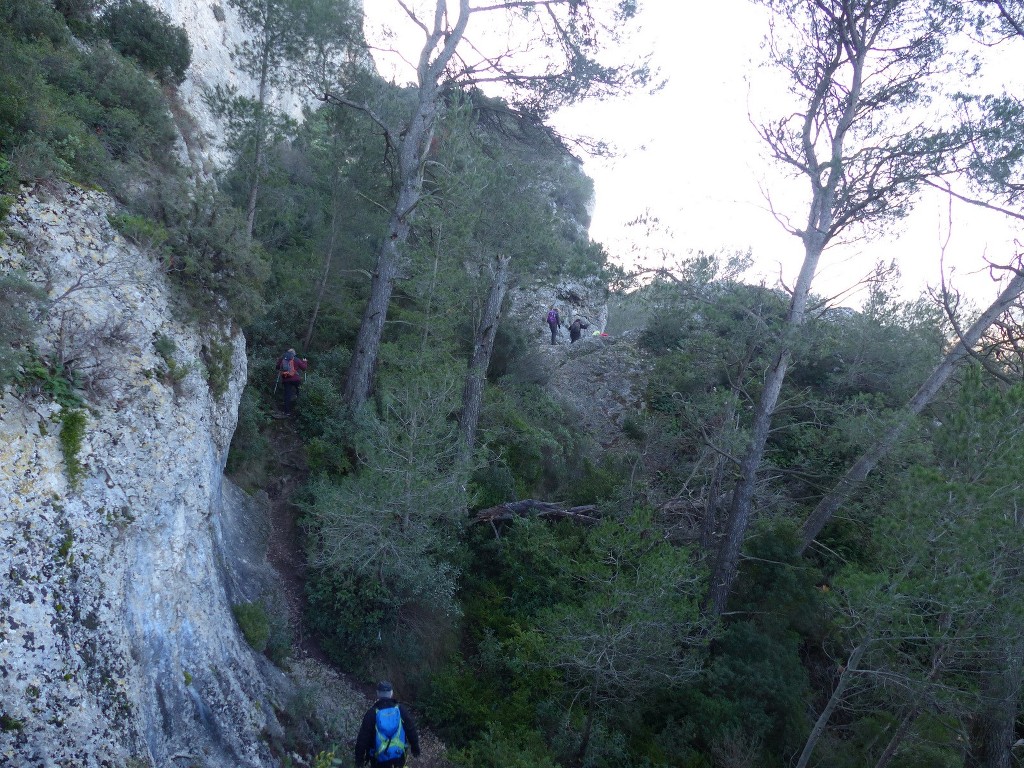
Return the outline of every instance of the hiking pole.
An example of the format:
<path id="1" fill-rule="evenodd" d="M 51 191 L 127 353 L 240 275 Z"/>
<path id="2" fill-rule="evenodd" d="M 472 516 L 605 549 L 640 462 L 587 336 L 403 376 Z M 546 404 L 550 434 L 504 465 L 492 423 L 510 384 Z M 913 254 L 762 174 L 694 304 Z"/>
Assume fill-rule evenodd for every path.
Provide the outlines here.
<path id="1" fill-rule="evenodd" d="M 273 387 L 272 396 L 276 395 L 276 391 L 281 378 L 281 373 L 282 372 L 278 371 L 275 380 L 274 389 Z"/>

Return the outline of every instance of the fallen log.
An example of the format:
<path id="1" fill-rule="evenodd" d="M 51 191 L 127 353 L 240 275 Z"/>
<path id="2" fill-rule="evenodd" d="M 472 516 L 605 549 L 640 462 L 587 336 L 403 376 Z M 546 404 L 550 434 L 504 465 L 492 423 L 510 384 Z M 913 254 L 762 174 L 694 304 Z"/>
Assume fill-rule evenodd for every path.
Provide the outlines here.
<path id="1" fill-rule="evenodd" d="M 508 502 L 478 511 L 472 519 L 471 523 L 478 523 L 487 522 L 492 524 L 511 520 L 517 517 L 535 517 L 557 519 L 569 519 L 583 524 L 590 525 L 597 523 L 599 519 L 596 515 L 597 509 L 595 505 L 585 505 L 566 508 L 564 504 L 527 499 L 527 500 Z"/>

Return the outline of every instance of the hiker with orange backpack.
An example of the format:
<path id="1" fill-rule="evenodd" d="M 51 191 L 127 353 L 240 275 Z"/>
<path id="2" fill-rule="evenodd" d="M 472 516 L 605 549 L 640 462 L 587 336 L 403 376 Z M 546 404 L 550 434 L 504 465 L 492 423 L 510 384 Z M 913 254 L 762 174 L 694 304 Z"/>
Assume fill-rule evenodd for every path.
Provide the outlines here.
<path id="1" fill-rule="evenodd" d="M 304 358 L 298 358 L 294 349 L 290 349 L 277 361 L 278 380 L 283 390 L 283 410 L 286 417 L 291 415 L 293 405 L 298 394 L 298 390 L 303 381 L 302 373 L 308 368 L 308 361 Z"/>
<path id="2" fill-rule="evenodd" d="M 364 716 L 355 743 L 355 766 L 371 765 L 389 768 L 402 768 L 405 764 L 408 751 L 418 758 L 420 753 L 417 729 L 411 714 L 404 705 L 395 700 L 392 685 L 385 680 L 377 685 L 377 700 Z"/>

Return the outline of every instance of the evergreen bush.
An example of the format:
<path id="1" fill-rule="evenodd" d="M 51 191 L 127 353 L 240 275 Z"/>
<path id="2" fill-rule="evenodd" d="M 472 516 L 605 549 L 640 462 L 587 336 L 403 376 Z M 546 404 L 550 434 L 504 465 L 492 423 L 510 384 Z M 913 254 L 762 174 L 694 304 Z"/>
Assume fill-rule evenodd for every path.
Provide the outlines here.
<path id="1" fill-rule="evenodd" d="M 45 305 L 46 293 L 19 273 L 0 274 L 0 296 L 4 297 L 0 304 L 0 387 L 14 380 L 22 367 L 31 360 L 30 349 L 39 327 L 39 320 Z"/>
<path id="2" fill-rule="evenodd" d="M 62 424 L 59 438 L 68 481 L 72 488 L 77 488 L 84 474 L 84 469 L 79 459 L 79 455 L 84 438 L 87 419 L 85 410 L 76 408 L 69 410 L 62 410 L 59 419 Z"/>
<path id="3" fill-rule="evenodd" d="M 271 633 L 270 621 L 265 608 L 261 603 L 255 602 L 233 604 L 232 610 L 238 624 L 239 628 L 246 640 L 253 649 L 261 653 L 266 650 Z"/>
<path id="4" fill-rule="evenodd" d="M 184 29 L 172 23 L 165 13 L 141 0 L 117 0 L 103 11 L 100 18 L 100 28 L 115 49 L 123 55 L 133 58 L 146 70 L 153 73 L 161 83 L 179 85 L 184 81 L 187 69 L 191 62 L 191 45 Z"/>

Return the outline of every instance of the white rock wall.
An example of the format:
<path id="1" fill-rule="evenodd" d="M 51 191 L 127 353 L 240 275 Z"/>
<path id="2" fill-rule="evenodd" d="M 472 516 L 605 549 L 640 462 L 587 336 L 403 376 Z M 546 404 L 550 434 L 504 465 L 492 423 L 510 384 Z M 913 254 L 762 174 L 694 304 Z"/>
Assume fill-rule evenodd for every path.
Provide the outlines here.
<path id="1" fill-rule="evenodd" d="M 186 80 L 178 89 L 178 97 L 198 128 L 198 136 L 184 135 L 187 153 L 194 167 L 209 170 L 216 166 L 223 166 L 227 160 L 223 146 L 223 125 L 212 113 L 207 103 L 206 95 L 218 86 L 237 89 L 240 95 L 257 97 L 257 82 L 238 66 L 234 54 L 238 46 L 246 40 L 247 33 L 236 12 L 225 0 L 149 0 L 150 4 L 166 13 L 171 21 L 185 28 L 192 46 L 192 62 L 186 74 Z M 303 101 L 294 91 L 272 93 L 272 105 L 297 119 L 301 116 Z"/>
<path id="2" fill-rule="evenodd" d="M 49 195 L 20 195 L 8 223 L 12 235 L 0 247 L 0 270 L 23 268 L 55 299 L 44 333 L 34 343 L 49 360 L 66 360 L 85 376 L 88 420 L 80 456 L 84 471 L 78 488 L 69 484 L 59 441 L 59 408 L 43 392 L 4 390 L 0 404 L 0 766 L 252 766 L 273 764 L 261 732 L 274 726 L 269 685 L 277 673 L 241 639 L 232 616 L 217 542 L 222 534 L 222 471 L 245 378 L 244 338 L 226 328 L 192 325 L 176 318 L 160 264 L 119 237 L 105 219 L 113 204 L 99 193 L 64 187 Z M 223 338 L 231 347 L 231 385 L 218 399 L 207 386 L 200 337 Z M 176 360 L 192 368 L 176 389 L 160 372 L 164 365 L 153 344 L 156 333 L 170 337 L 177 347 Z"/>

